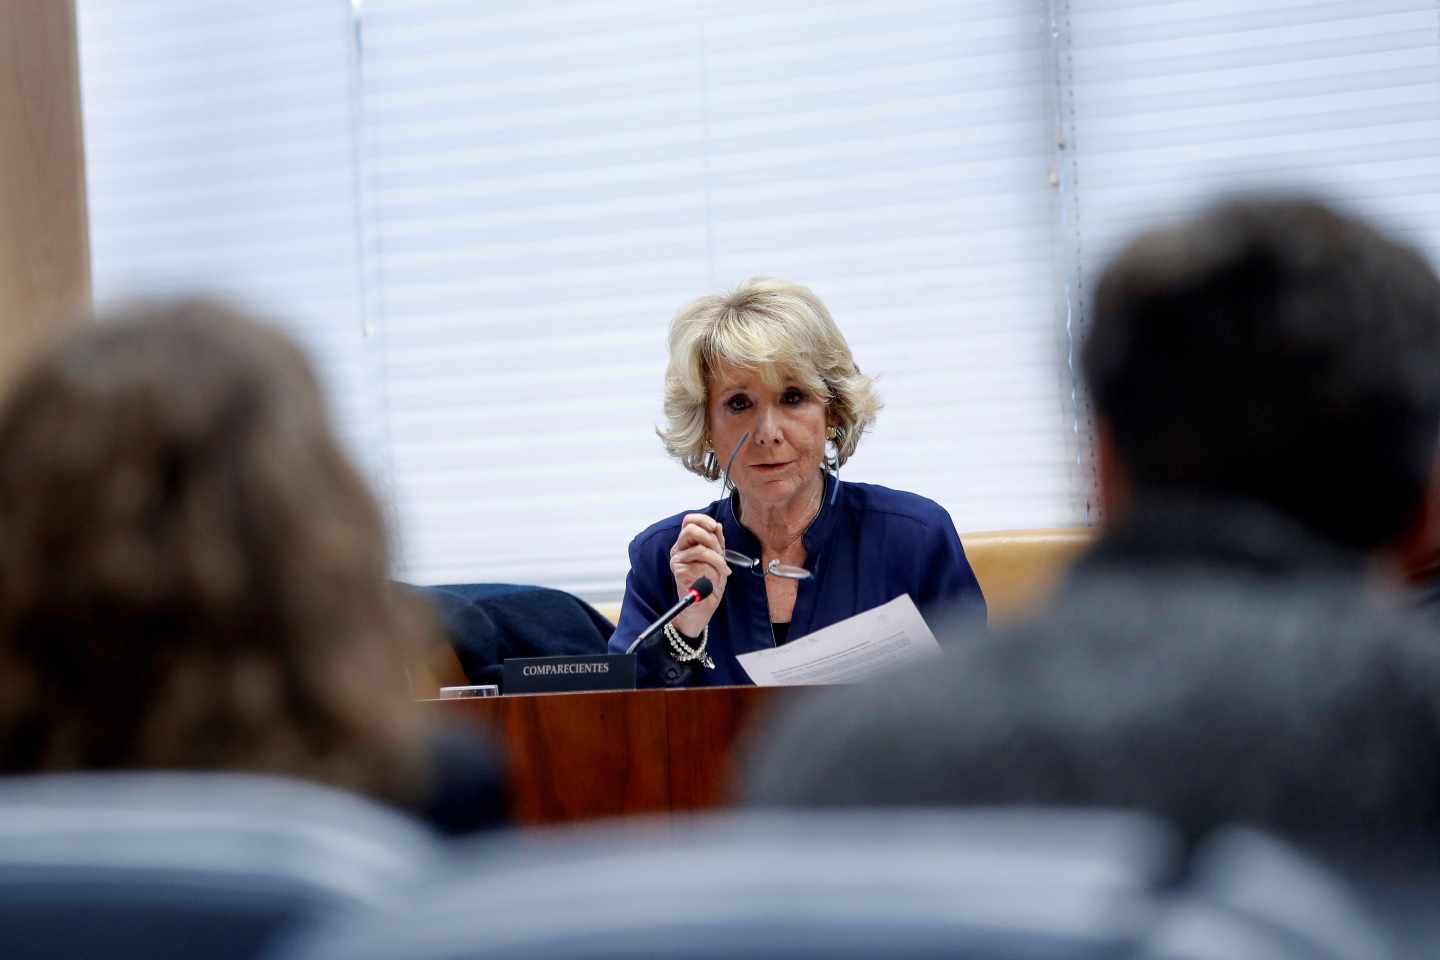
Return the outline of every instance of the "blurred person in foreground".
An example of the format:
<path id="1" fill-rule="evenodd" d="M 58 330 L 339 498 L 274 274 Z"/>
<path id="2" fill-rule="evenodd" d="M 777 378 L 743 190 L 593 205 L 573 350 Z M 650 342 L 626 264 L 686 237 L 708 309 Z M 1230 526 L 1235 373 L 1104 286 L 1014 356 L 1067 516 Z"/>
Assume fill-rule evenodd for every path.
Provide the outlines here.
<path id="1" fill-rule="evenodd" d="M 489 747 L 451 731 L 429 731 L 411 698 L 405 671 L 435 629 L 424 606 L 390 582 L 387 536 L 378 505 L 337 442 L 311 365 L 289 338 L 230 307 L 199 300 L 137 304 L 64 337 L 21 374 L 0 405 L 0 768 L 5 772 L 143 769 L 246 771 L 300 777 L 358 791 L 417 813 L 442 830 L 458 832 L 494 823 L 504 814 L 499 768 Z"/>
<path id="2" fill-rule="evenodd" d="M 630 565 L 621 615 L 609 649 L 619 652 L 703 576 L 714 585 L 713 595 L 682 613 L 653 648 L 640 651 L 641 685 L 694 686 L 750 683 L 736 655 L 773 647 L 907 594 L 924 613 L 960 610 L 983 620 L 984 601 L 949 514 L 925 497 L 876 485 L 839 481 L 838 474 L 881 407 L 872 378 L 863 375 L 825 305 L 808 288 L 774 279 L 752 279 L 728 295 L 703 297 L 683 309 L 672 323 L 665 387 L 666 426 L 658 432 L 668 452 L 690 471 L 712 481 L 726 476 L 721 498 L 698 510 L 676 514 L 642 531 L 629 546 Z"/>
<path id="3" fill-rule="evenodd" d="M 1440 430 L 1440 280 L 1417 251 L 1315 201 L 1259 198 L 1221 203 L 1190 221 L 1140 236 L 1109 266 L 1098 285 L 1083 371 L 1096 408 L 1105 527 L 1094 550 L 1079 562 L 1050 609 L 1017 629 L 956 639 L 945 659 L 864 687 L 826 692 L 770 729 L 748 770 L 748 796 L 759 804 L 838 805 L 1053 804 L 1133 807 L 1168 817 L 1192 837 L 1231 821 L 1272 829 L 1316 848 L 1434 862 L 1440 830 L 1440 662 L 1432 632 L 1405 612 L 1397 574 L 1425 521 L 1425 493 Z"/>

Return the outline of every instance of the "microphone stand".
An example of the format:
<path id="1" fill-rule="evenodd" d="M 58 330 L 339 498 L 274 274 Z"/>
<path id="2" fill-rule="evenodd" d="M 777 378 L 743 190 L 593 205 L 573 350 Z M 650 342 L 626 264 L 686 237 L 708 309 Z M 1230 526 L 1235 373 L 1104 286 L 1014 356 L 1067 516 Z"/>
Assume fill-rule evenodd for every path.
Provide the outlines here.
<path id="1" fill-rule="evenodd" d="M 652 645 L 660 631 L 677 616 L 693 605 L 706 599 L 713 591 L 713 587 L 708 578 L 700 577 L 679 601 L 639 634 L 626 650 L 626 654 L 632 654 L 639 648 Z"/>

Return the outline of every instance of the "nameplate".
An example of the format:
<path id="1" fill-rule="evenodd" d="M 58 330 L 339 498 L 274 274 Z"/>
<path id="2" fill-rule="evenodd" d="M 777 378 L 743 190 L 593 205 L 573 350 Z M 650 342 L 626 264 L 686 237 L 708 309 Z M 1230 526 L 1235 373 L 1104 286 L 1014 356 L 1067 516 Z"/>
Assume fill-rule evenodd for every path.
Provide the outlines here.
<path id="1" fill-rule="evenodd" d="M 619 690 L 634 690 L 636 686 L 636 656 L 624 654 L 505 659 L 502 665 L 502 690 L 503 694 Z"/>

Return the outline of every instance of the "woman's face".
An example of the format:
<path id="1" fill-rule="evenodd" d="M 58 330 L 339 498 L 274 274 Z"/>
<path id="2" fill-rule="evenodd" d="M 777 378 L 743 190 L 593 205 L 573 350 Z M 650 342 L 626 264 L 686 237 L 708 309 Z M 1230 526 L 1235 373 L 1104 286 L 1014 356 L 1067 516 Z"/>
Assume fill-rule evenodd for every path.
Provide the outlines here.
<path id="1" fill-rule="evenodd" d="M 828 421 L 826 403 L 790 373 L 782 370 L 778 388 L 766 385 L 759 372 L 721 363 L 710 374 L 708 385 L 708 417 L 711 441 L 722 469 L 741 437 L 748 431 L 751 435 L 735 458 L 730 477 L 746 502 L 781 504 L 797 496 L 811 494 L 824 456 Z"/>

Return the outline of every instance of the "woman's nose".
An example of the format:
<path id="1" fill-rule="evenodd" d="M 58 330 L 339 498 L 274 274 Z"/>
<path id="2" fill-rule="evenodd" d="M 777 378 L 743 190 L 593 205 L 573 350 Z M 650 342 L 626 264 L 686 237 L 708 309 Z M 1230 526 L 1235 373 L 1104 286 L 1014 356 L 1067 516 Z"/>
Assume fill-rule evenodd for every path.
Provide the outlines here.
<path id="1" fill-rule="evenodd" d="M 773 408 L 766 406 L 759 411 L 755 429 L 755 442 L 760 446 L 773 445 L 781 440 L 778 419 Z"/>

